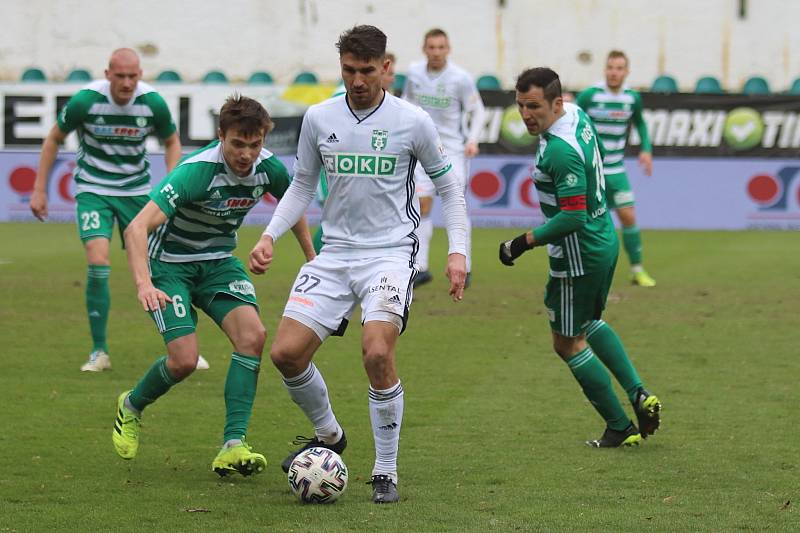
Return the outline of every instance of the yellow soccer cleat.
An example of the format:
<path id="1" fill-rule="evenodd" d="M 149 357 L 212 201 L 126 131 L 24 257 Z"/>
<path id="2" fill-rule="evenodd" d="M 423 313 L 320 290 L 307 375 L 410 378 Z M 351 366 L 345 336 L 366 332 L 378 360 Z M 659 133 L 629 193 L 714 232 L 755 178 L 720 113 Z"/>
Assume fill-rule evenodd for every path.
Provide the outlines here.
<path id="1" fill-rule="evenodd" d="M 212 462 L 212 470 L 217 473 L 220 477 L 224 477 L 232 473 L 237 472 L 243 476 L 247 476 L 260 473 L 266 469 L 267 461 L 263 455 L 252 451 L 251 447 L 243 441 L 239 444 L 228 448 L 223 447 Z"/>
<path id="2" fill-rule="evenodd" d="M 132 391 L 125 391 L 118 397 L 117 414 L 112 435 L 112 440 L 116 451 L 119 456 L 126 460 L 133 459 L 137 454 L 139 442 L 140 417 L 124 406 L 124 402 L 128 395 Z"/>
<path id="3" fill-rule="evenodd" d="M 644 287 L 652 287 L 656 286 L 656 282 L 645 270 L 641 270 L 633 273 L 632 278 L 632 283 L 639 286 Z"/>

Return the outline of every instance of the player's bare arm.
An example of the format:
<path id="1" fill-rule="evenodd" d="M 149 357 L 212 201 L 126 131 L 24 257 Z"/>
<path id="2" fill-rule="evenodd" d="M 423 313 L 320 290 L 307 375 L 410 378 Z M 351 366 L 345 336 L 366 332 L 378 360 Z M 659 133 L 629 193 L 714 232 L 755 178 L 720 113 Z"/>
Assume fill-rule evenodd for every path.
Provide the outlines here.
<path id="1" fill-rule="evenodd" d="M 32 212 L 40 221 L 44 221 L 48 215 L 48 199 L 47 192 L 49 177 L 54 163 L 60 147 L 66 139 L 66 134 L 55 124 L 48 134 L 43 144 L 38 168 L 33 190 L 30 201 L 30 207 Z"/>
<path id="2" fill-rule="evenodd" d="M 652 158 L 652 153 L 643 151 L 639 155 L 639 163 L 642 168 L 644 172 L 648 177 L 652 176 L 653 167 Z"/>
<path id="3" fill-rule="evenodd" d="M 154 287 L 150 275 L 147 254 L 148 243 L 147 238 L 148 234 L 165 222 L 167 218 L 158 205 L 150 200 L 125 230 L 124 237 L 129 266 L 137 289 L 137 297 L 145 311 L 165 310 L 167 303 L 171 302 L 171 298 L 162 291 Z"/>
<path id="4" fill-rule="evenodd" d="M 177 132 L 175 132 L 164 141 L 165 149 L 165 155 L 164 153 L 167 173 L 171 172 L 180 160 L 181 156 L 181 144 Z"/>
<path id="5" fill-rule="evenodd" d="M 306 218 L 304 216 L 291 228 L 305 256 L 307 261 L 311 261 L 316 257 Z"/>

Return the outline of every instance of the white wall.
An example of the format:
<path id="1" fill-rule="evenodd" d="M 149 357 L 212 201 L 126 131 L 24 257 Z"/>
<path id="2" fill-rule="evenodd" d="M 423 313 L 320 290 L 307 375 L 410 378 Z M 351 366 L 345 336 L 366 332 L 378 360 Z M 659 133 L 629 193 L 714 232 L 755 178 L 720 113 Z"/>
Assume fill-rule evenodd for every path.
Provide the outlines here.
<path id="1" fill-rule="evenodd" d="M 601 78 L 604 55 L 612 48 L 623 48 L 631 58 L 631 85 L 646 86 L 662 71 L 674 75 L 685 90 L 691 90 L 698 76 L 715 74 L 728 88 L 738 88 L 751 73 L 765 75 L 775 91 L 785 89 L 800 72 L 800 40 L 796 29 L 800 15 L 800 0 L 747 0 L 748 14 L 743 20 L 738 17 L 739 0 L 439 0 L 229 0 L 225 2 L 157 0 L 122 1 L 38 0 L 0 0 L 3 30 L 0 34 L 0 79 L 15 80 L 28 65 L 42 66 L 50 77 L 61 78 L 74 67 L 88 68 L 96 77 L 101 75 L 111 49 L 127 45 L 141 50 L 146 78 L 167 67 L 177 70 L 188 80 L 195 80 L 214 67 L 243 80 L 254 70 L 268 70 L 281 82 L 289 82 L 299 70 L 310 69 L 329 81 L 338 80 L 336 42 L 339 32 L 359 22 L 380 26 L 389 36 L 389 48 L 399 56 L 399 71 L 420 55 L 421 37 L 427 29 L 438 25 L 450 33 L 454 60 L 477 74 L 495 72 L 510 87 L 516 74 L 525 66 L 548 65 L 558 70 L 568 87 L 582 87 Z M 579 53 L 588 52 L 592 58 L 581 63 Z"/>

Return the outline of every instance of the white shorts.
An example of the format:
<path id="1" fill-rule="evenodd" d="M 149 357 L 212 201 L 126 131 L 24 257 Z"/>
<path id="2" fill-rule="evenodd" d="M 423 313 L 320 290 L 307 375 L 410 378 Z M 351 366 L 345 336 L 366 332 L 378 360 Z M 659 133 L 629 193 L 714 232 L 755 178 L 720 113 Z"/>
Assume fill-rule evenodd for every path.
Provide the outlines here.
<path id="1" fill-rule="evenodd" d="M 374 320 L 394 323 L 401 333 L 405 328 L 412 299 L 412 281 L 417 272 L 410 266 L 408 258 L 388 257 L 357 258 L 343 257 L 335 253 L 325 253 L 324 248 L 322 253 L 301 268 L 291 290 L 283 315 L 298 321 L 310 328 L 323 340 L 330 335 L 343 335 L 356 305 L 361 302 L 362 324 Z"/>
<path id="2" fill-rule="evenodd" d="M 433 197 L 436 193 L 435 187 L 432 180 L 425 172 L 421 165 L 415 166 L 414 177 L 416 188 L 416 193 L 418 197 Z M 469 160 L 462 154 L 456 155 L 448 155 L 451 164 L 456 177 L 463 185 L 466 190 L 466 182 L 469 171 Z"/>

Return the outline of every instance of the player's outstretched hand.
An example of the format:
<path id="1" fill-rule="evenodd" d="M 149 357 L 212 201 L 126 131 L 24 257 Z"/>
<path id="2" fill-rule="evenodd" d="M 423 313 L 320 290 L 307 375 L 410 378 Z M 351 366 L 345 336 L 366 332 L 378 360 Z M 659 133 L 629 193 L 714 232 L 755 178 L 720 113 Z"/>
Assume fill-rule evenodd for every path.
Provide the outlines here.
<path id="1" fill-rule="evenodd" d="M 500 243 L 499 252 L 499 258 L 502 263 L 507 266 L 513 266 L 516 259 L 532 247 L 528 242 L 527 233 L 525 233 L 511 240 Z"/>
<path id="2" fill-rule="evenodd" d="M 449 293 L 455 302 L 463 299 L 464 287 L 466 275 L 466 257 L 458 253 L 452 253 L 448 255 L 447 270 L 444 272 L 450 281 L 450 286 Z"/>
<path id="3" fill-rule="evenodd" d="M 46 193 L 42 191 L 34 191 L 31 196 L 29 205 L 31 210 L 35 217 L 41 221 L 45 221 L 48 215 L 48 199 Z"/>
<path id="4" fill-rule="evenodd" d="M 145 311 L 151 311 L 164 310 L 167 303 L 171 303 L 172 299 L 165 293 L 159 289 L 156 288 L 151 284 L 139 286 L 137 296 Z"/>
<path id="5" fill-rule="evenodd" d="M 249 268 L 251 272 L 258 275 L 263 274 L 268 270 L 273 258 L 273 245 L 274 245 L 272 237 L 268 235 L 262 235 L 262 236 L 250 253 L 249 260 Z"/>
<path id="6" fill-rule="evenodd" d="M 653 171 L 652 154 L 648 152 L 640 152 L 639 157 L 639 163 L 644 172 L 647 177 L 652 177 Z"/>

